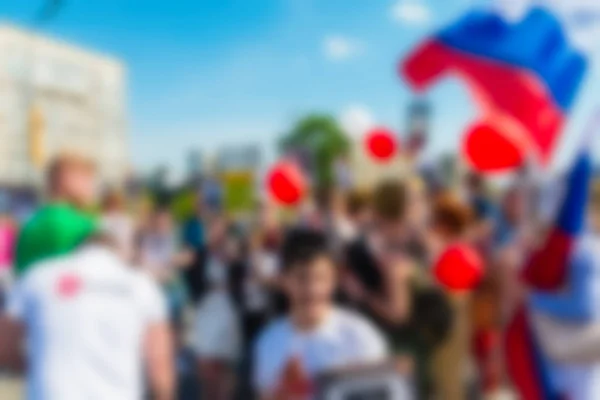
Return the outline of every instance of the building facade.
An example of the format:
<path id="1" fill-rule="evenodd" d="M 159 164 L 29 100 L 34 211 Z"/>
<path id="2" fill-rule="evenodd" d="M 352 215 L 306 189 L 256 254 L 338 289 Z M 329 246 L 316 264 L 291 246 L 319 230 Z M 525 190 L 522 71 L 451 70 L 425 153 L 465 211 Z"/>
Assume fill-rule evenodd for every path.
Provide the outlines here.
<path id="1" fill-rule="evenodd" d="M 403 155 L 396 155 L 391 159 L 384 162 L 375 161 L 367 152 L 364 145 L 359 140 L 352 143 L 349 161 L 349 168 L 351 175 L 352 185 L 358 189 L 367 191 L 373 189 L 379 182 L 391 179 L 397 179 L 405 176 L 409 171 L 409 164 Z"/>
<path id="2" fill-rule="evenodd" d="M 116 59 L 97 54 L 11 26 L 1 25 L 0 30 L 0 122 L 0 187 L 40 187 L 45 164 L 59 151 L 76 151 L 89 155 L 96 160 L 103 181 L 108 184 L 121 184 L 126 177 L 129 167 L 129 152 L 127 139 L 126 74 L 123 64 Z"/>

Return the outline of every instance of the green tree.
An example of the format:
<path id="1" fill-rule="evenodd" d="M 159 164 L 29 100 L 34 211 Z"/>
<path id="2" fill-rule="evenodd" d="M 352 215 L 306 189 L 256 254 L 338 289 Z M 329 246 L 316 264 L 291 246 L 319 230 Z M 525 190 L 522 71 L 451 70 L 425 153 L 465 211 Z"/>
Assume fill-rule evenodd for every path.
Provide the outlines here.
<path id="1" fill-rule="evenodd" d="M 313 171 L 316 184 L 320 187 L 330 185 L 333 181 L 333 167 L 335 160 L 339 157 L 344 155 L 348 152 L 350 144 L 347 137 L 334 118 L 326 114 L 311 114 L 299 119 L 289 132 L 287 132 L 281 140 L 280 145 L 283 152 L 304 151 L 309 152 L 313 165 Z"/>

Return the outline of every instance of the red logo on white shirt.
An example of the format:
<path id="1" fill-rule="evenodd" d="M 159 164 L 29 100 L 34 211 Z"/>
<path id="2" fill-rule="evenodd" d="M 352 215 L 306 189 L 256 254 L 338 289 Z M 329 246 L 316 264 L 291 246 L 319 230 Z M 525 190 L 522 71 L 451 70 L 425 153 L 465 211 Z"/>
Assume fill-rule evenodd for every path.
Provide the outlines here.
<path id="1" fill-rule="evenodd" d="M 312 398 L 314 393 L 313 383 L 307 374 L 300 358 L 296 356 L 292 356 L 288 361 L 283 370 L 279 385 L 277 389 L 277 394 L 286 399 L 295 400 L 303 400 Z"/>
<path id="2" fill-rule="evenodd" d="M 62 275 L 58 280 L 56 290 L 59 297 L 66 298 L 71 298 L 76 296 L 80 291 L 82 287 L 82 281 L 80 277 L 74 274 Z"/>

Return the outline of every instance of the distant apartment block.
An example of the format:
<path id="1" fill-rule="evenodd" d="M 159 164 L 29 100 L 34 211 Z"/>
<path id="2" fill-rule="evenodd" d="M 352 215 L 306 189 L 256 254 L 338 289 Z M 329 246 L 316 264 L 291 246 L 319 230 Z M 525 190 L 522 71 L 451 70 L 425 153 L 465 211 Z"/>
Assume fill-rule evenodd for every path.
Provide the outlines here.
<path id="1" fill-rule="evenodd" d="M 110 184 L 120 184 L 127 175 L 129 164 L 126 72 L 122 62 L 112 57 L 102 55 L 12 26 L 0 25 L 0 116 L 0 187 L 39 187 L 45 164 L 59 151 L 80 151 L 95 158 L 104 182 Z"/>

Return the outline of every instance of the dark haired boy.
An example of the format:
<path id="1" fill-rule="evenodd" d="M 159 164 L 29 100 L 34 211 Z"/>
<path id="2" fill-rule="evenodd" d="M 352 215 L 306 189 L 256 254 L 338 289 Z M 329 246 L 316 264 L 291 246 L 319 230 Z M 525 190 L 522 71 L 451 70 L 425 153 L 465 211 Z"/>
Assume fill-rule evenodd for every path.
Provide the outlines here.
<path id="1" fill-rule="evenodd" d="M 323 372 L 381 361 L 387 357 L 387 350 L 382 336 L 371 324 L 357 314 L 337 308 L 332 300 L 337 284 L 337 273 L 325 235 L 319 232 L 304 229 L 291 231 L 284 241 L 281 252 L 283 289 L 289 302 L 289 311 L 287 315 L 269 325 L 260 336 L 255 349 L 255 368 L 254 383 L 262 399 L 273 399 L 310 398 L 314 393 L 312 384 L 316 376 Z"/>

